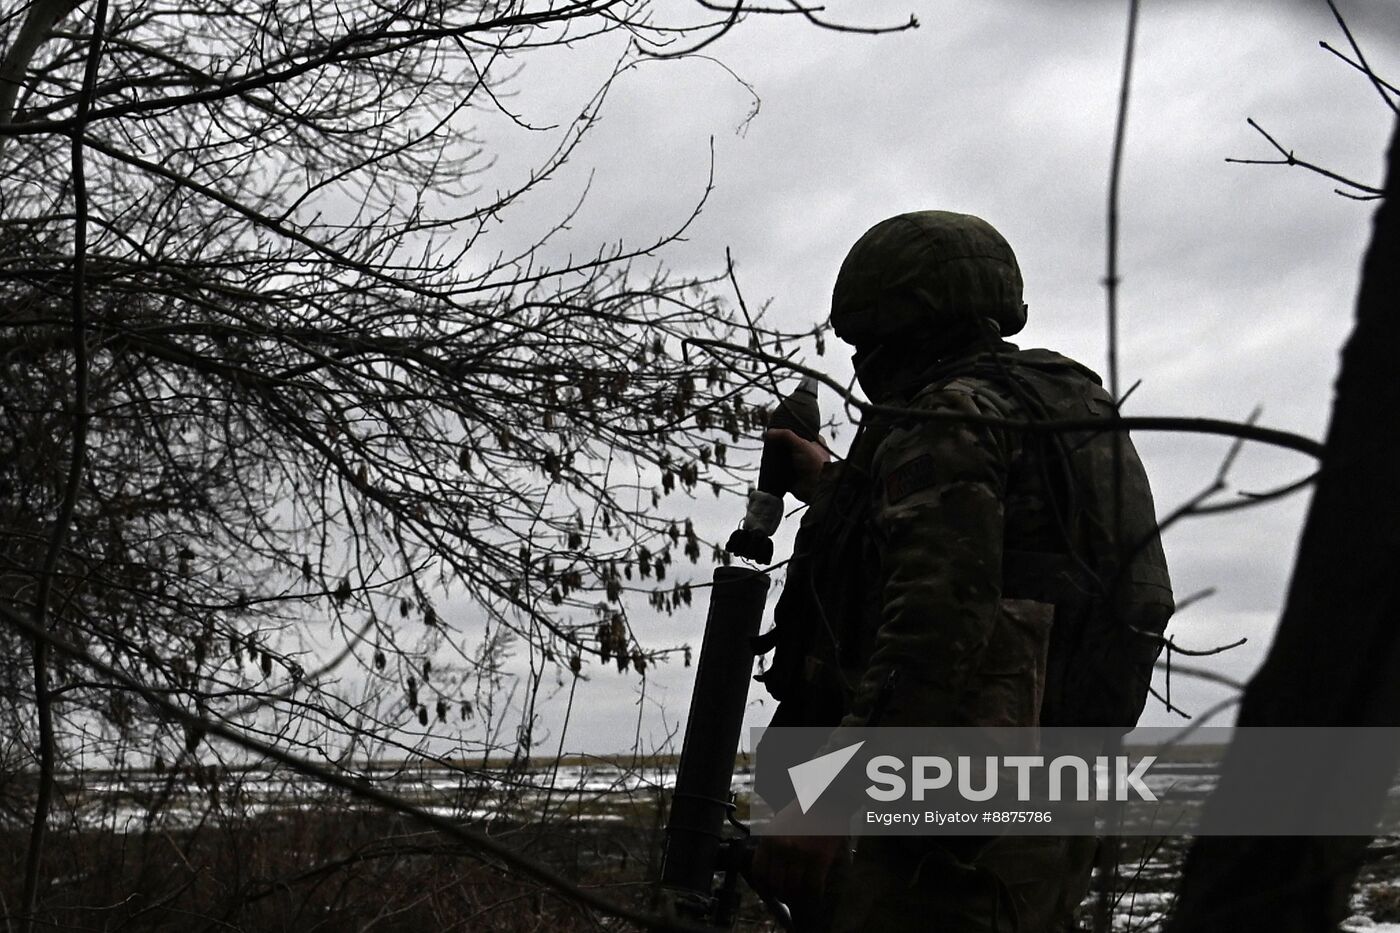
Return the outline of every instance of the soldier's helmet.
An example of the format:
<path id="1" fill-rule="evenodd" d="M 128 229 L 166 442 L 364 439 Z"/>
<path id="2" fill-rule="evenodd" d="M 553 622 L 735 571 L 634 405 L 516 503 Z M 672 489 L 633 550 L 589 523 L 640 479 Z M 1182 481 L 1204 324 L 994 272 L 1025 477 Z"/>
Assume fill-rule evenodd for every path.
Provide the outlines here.
<path id="1" fill-rule="evenodd" d="M 981 321 L 994 321 L 1003 337 L 1019 332 L 1026 322 L 1022 277 L 1012 248 L 996 229 L 977 216 L 943 211 L 921 211 L 897 215 L 873 226 L 854 244 L 841 266 L 833 291 L 831 323 L 839 338 L 859 348 L 913 340 L 945 341 L 975 334 Z"/>

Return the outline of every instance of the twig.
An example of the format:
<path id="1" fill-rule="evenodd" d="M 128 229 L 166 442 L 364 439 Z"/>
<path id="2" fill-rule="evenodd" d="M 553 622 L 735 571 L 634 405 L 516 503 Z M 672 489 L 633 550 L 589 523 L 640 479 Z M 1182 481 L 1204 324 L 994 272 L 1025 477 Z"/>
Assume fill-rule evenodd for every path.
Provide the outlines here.
<path id="1" fill-rule="evenodd" d="M 639 42 L 634 39 L 634 46 L 640 53 L 652 58 L 663 60 L 682 58 L 697 53 L 720 39 L 732 30 L 738 23 L 743 11 L 743 0 L 736 0 L 734 7 L 729 10 L 729 15 L 726 20 L 720 23 L 716 31 L 689 48 L 672 52 L 655 52 L 642 48 Z"/>
<path id="2" fill-rule="evenodd" d="M 1391 100 L 1381 82 L 1370 66 L 1341 14 L 1332 0 L 1326 0 L 1330 9 L 1356 55 L 1362 71 L 1366 74 L 1389 109 L 1395 113 L 1400 113 L 1395 102 Z"/>
<path id="3" fill-rule="evenodd" d="M 1367 74 L 1383 88 L 1400 96 L 1400 89 L 1381 78 L 1351 59 L 1324 40 L 1319 42 L 1320 47 L 1329 52 L 1351 67 Z"/>
<path id="4" fill-rule="evenodd" d="M 1139 6 L 1138 0 L 1130 0 L 1121 80 L 1111 161 L 1107 214 L 1107 247 L 1105 285 L 1107 302 L 1107 350 L 1109 393 L 1114 405 L 1114 416 L 1119 415 L 1121 402 L 1119 387 L 1117 287 L 1119 283 L 1118 260 L 1118 208 L 1122 158 L 1125 138 Z M 1120 840 L 1112 835 L 1099 848 L 1096 869 L 1099 885 L 1095 905 L 1093 924 L 1095 933 L 1108 933 L 1112 926 L 1113 891 L 1116 886 L 1119 867 Z M 1116 431 L 1113 435 L 1113 499 L 1110 529 L 1116 541 L 1122 541 L 1124 433 Z M 1115 738 L 1110 744 L 1110 754 L 1114 753 L 1119 739 Z"/>
<path id="5" fill-rule="evenodd" d="M 730 282 L 740 309 L 748 326 L 749 332 L 753 339 L 757 340 L 759 332 L 756 322 L 748 307 L 737 278 L 730 248 L 726 246 L 725 250 L 726 276 Z M 764 374 L 768 377 L 774 398 L 781 398 L 782 394 L 774 364 L 770 363 L 765 367 Z"/>
<path id="6" fill-rule="evenodd" d="M 1159 692 L 1149 684 L 1148 689 L 1151 694 L 1165 704 L 1168 711 L 1190 718 L 1188 713 L 1170 703 L 1170 688 L 1172 674 L 1181 674 L 1236 689 L 1242 694 L 1245 689 L 1245 685 L 1223 675 L 1202 668 L 1190 667 L 1182 667 L 1171 660 L 1171 647 L 1169 643 L 1166 658 L 1155 662 L 1154 667 L 1164 672 L 1166 680 L 1164 692 Z M 1241 639 L 1234 643 L 1217 648 L 1194 653 L 1204 655 L 1213 654 L 1236 647 L 1244 643 L 1247 639 Z M 1205 715 L 1212 715 L 1219 710 L 1214 707 Z M 1240 699 L 1236 696 L 1235 703 Z"/>
<path id="7" fill-rule="evenodd" d="M 1123 392 L 1122 396 L 1116 399 L 1116 408 L 1121 411 L 1122 408 L 1128 400 L 1142 384 L 1142 379 L 1138 378 Z"/>
<path id="8" fill-rule="evenodd" d="M 1263 136 L 1281 155 L 1281 159 L 1246 159 L 1227 157 L 1225 162 L 1237 164 L 1278 165 L 1298 166 L 1377 198 L 1383 195 L 1383 191 L 1379 188 L 1363 184 L 1309 162 L 1297 158 L 1292 151 L 1283 146 L 1251 117 L 1247 119 L 1247 123 Z"/>
<path id="9" fill-rule="evenodd" d="M 1196 509 L 1195 515 L 1217 514 L 1250 507 L 1285 497 L 1308 487 L 1316 482 L 1321 471 L 1316 471 L 1300 479 L 1275 489 L 1257 493 L 1245 491 L 1239 492 L 1240 500 L 1209 506 L 1201 506 Z"/>
<path id="10" fill-rule="evenodd" d="M 1248 637 L 1240 637 L 1236 641 L 1211 648 L 1199 649 L 1187 649 L 1176 644 L 1172 638 L 1166 639 L 1166 645 L 1171 652 L 1191 657 L 1203 657 L 1216 655 L 1248 643 Z"/>
<path id="11" fill-rule="evenodd" d="M 1227 676 L 1202 668 L 1172 664 L 1171 669 L 1172 673 L 1193 677 L 1223 686 L 1231 687 L 1242 692 L 1245 688 L 1244 684 Z M 1159 669 L 1166 669 L 1166 662 L 1158 660 L 1154 666 Z"/>
<path id="12" fill-rule="evenodd" d="M 890 26 L 863 27 L 846 25 L 825 20 L 817 16 L 814 10 L 821 8 L 805 7 L 796 0 L 788 0 L 788 5 L 810 22 L 824 29 L 840 32 L 874 35 L 903 31 L 919 28 L 919 22 L 917 17 L 911 14 L 908 20 L 901 24 Z"/>
<path id="13" fill-rule="evenodd" d="M 1107 350 L 1109 393 L 1114 402 L 1119 403 L 1119 373 L 1117 347 L 1118 322 L 1117 291 L 1120 280 L 1118 267 L 1119 201 L 1121 172 L 1135 43 L 1136 27 L 1139 5 L 1138 0 L 1130 0 L 1126 43 L 1111 160 L 1107 214 L 1107 270 L 1103 281 L 1107 295 L 1108 346 Z"/>
<path id="14" fill-rule="evenodd" d="M 1187 596 L 1177 601 L 1175 612 L 1178 615 L 1191 606 L 1215 595 L 1217 590 L 1213 587 L 1206 587 Z"/>
<path id="15" fill-rule="evenodd" d="M 1228 475 L 1244 444 L 1244 438 L 1236 437 L 1223 458 L 1215 476 L 1205 488 L 1172 511 L 1167 517 L 1157 522 L 1151 533 L 1135 544 L 1130 553 L 1135 556 L 1154 539 L 1158 538 L 1182 519 L 1199 515 L 1208 500 L 1226 488 Z M 1256 407 L 1242 424 L 1251 428 L 1262 413 L 1261 407 Z"/>
<path id="16" fill-rule="evenodd" d="M 687 49 L 673 52 L 656 52 L 644 48 L 634 39 L 633 46 L 642 54 L 654 59 L 673 59 L 687 57 L 707 47 L 729 33 L 739 22 L 744 13 L 772 15 L 795 14 L 822 29 L 834 32 L 879 35 L 918 28 L 918 18 L 911 14 L 906 22 L 889 26 L 855 26 L 823 19 L 816 14 L 824 10 L 822 6 L 806 6 L 796 0 L 787 0 L 788 8 L 760 7 L 745 8 L 743 0 L 736 0 L 733 6 L 726 6 L 698 0 L 698 6 L 728 15 L 724 21 L 697 26 L 693 29 L 712 29 L 716 30 Z"/>

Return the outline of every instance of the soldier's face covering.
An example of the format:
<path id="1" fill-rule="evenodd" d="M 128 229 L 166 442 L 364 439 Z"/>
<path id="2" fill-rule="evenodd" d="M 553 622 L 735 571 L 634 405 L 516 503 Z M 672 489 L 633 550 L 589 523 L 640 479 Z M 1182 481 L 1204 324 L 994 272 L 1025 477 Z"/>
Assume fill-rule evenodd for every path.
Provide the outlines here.
<path id="1" fill-rule="evenodd" d="M 870 345 L 856 348 L 852 355 L 852 363 L 857 381 L 868 398 L 874 402 L 880 402 L 888 392 L 888 387 L 880 377 L 880 373 L 887 356 L 884 345 Z"/>
<path id="2" fill-rule="evenodd" d="M 897 400 L 909 387 L 912 380 L 939 357 L 934 349 L 916 341 L 911 345 L 877 344 L 856 348 L 852 360 L 858 382 L 868 398 L 875 403 L 889 403 Z"/>
<path id="3" fill-rule="evenodd" d="M 927 372 L 946 356 L 968 346 L 967 334 L 960 332 L 956 340 L 937 339 L 931 334 L 908 334 L 904 340 L 856 347 L 852 358 L 857 380 L 869 399 L 877 404 L 896 404 L 904 401 L 925 384 Z"/>
<path id="4" fill-rule="evenodd" d="M 990 349 L 1000 344 L 1000 331 L 994 320 L 965 315 L 939 330 L 907 332 L 897 340 L 859 345 L 854 348 L 852 359 L 858 383 L 871 401 L 880 404 L 890 404 L 906 400 L 926 384 L 928 373 L 943 360 L 978 349 Z"/>

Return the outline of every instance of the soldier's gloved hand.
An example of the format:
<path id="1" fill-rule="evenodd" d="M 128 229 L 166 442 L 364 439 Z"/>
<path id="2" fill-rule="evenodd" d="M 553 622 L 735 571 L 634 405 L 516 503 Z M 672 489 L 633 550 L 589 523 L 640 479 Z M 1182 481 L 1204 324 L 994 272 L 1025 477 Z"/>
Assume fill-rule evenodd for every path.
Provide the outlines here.
<path id="1" fill-rule="evenodd" d="M 844 858 L 848 842 L 844 836 L 804 836 L 764 835 L 759 841 L 749 876 L 750 882 L 759 893 L 775 898 L 790 907 L 795 914 L 813 909 L 822 902 L 829 877 L 834 866 Z M 784 824 L 801 815 L 794 801 L 778 813 L 770 825 L 778 833 Z"/>
<path id="2" fill-rule="evenodd" d="M 809 441 L 789 429 L 777 428 L 765 432 L 763 441 L 782 444 L 787 448 L 793 468 L 794 482 L 790 491 L 800 502 L 809 503 L 815 492 L 818 477 L 824 467 L 833 457 L 819 434 L 816 441 Z"/>

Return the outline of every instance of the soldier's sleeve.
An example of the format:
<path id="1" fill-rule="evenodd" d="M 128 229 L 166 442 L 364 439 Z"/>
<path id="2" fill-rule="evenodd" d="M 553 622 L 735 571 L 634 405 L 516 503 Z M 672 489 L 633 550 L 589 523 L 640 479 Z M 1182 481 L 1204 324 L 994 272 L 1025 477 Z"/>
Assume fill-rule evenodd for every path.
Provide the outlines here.
<path id="1" fill-rule="evenodd" d="M 974 424 L 911 420 L 890 433 L 874 457 L 874 524 L 880 556 L 881 619 L 846 725 L 864 725 L 873 713 L 881 725 L 935 725 L 951 723 L 957 697 L 968 674 L 977 667 L 994 625 L 1000 597 L 1004 498 L 1012 442 L 1006 429 Z M 919 396 L 915 406 L 932 411 L 1001 416 L 1007 414 L 973 385 L 959 381 Z"/>

